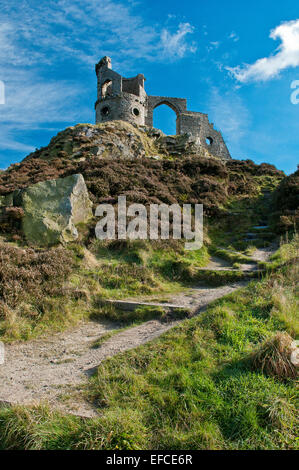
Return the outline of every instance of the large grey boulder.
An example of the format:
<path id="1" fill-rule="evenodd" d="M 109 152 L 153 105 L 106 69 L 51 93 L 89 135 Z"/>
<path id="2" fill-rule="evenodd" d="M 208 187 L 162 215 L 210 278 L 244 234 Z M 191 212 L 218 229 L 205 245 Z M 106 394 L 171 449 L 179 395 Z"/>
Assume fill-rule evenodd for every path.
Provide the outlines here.
<path id="1" fill-rule="evenodd" d="M 77 224 L 87 222 L 92 216 L 92 204 L 89 198 L 87 188 L 83 177 L 80 173 L 63 178 L 41 182 L 29 187 L 22 191 L 21 196 L 21 205 L 24 211 L 24 216 L 22 220 L 22 229 L 27 241 L 40 245 L 47 246 L 76 240 L 78 237 Z"/>

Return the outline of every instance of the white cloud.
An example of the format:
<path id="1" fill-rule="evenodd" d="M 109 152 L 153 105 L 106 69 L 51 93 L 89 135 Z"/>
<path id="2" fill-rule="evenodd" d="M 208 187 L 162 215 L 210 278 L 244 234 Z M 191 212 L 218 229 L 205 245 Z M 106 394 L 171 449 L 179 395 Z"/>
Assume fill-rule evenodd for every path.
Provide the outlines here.
<path id="1" fill-rule="evenodd" d="M 281 39 L 281 43 L 274 53 L 268 57 L 261 58 L 251 65 L 249 64 L 232 68 L 228 67 L 227 68 L 239 82 L 260 81 L 265 81 L 274 78 L 283 70 L 291 67 L 295 67 L 299 66 L 299 19 L 293 21 L 285 22 L 271 31 L 270 36 L 273 40 Z"/>
<path id="2" fill-rule="evenodd" d="M 5 104 L 0 106 L 0 124 L 7 122 L 12 123 L 17 127 L 21 125 L 25 127 L 29 124 L 33 125 L 38 123 L 72 121 L 79 117 L 80 110 L 77 109 L 76 104 L 77 97 L 81 91 L 79 85 L 66 81 L 50 81 L 38 80 L 36 76 L 28 72 L 19 76 L 25 79 L 22 83 L 17 79 L 8 80 L 5 84 Z"/>
<path id="3" fill-rule="evenodd" d="M 101 54 L 107 54 L 113 52 L 113 56 L 117 59 L 124 56 L 131 59 L 142 58 L 148 60 L 158 60 L 162 52 L 166 52 L 170 60 L 182 58 L 185 53 L 196 50 L 194 43 L 189 44 L 186 39 L 186 35 L 193 32 L 193 28 L 188 22 L 177 25 L 174 33 L 160 25 L 146 24 L 141 14 L 134 14 L 134 4 L 123 4 L 113 0 L 50 0 L 46 2 L 39 2 L 35 0 L 25 0 L 21 2 L 14 0 L 4 8 L 2 15 L 4 23 L 2 37 L 0 25 L 0 46 L 9 41 L 9 48 L 1 48 L 0 57 L 7 61 L 7 55 L 15 60 L 26 60 L 32 64 L 53 63 L 59 55 L 60 60 L 71 58 L 78 62 L 94 64 Z M 166 17 L 165 22 L 170 19 Z"/>
<path id="4" fill-rule="evenodd" d="M 235 42 L 239 41 L 239 37 L 233 30 L 230 35 L 229 34 L 228 39 L 230 39 L 234 42 Z"/>
<path id="5" fill-rule="evenodd" d="M 210 52 L 218 49 L 221 43 L 219 42 L 221 41 L 212 41 L 208 43 L 210 44 L 206 47 L 206 48 L 208 52 Z"/>
<path id="6" fill-rule="evenodd" d="M 194 32 L 194 28 L 188 23 L 181 23 L 175 33 L 171 33 L 169 30 L 165 29 L 162 30 L 161 37 L 162 49 L 163 55 L 169 58 L 180 58 L 184 56 L 186 52 L 190 52 L 194 53 L 196 51 L 196 47 L 195 43 L 189 44 L 186 40 L 186 35 Z"/>
<path id="7" fill-rule="evenodd" d="M 1 6 L 0 35 L 0 79 L 6 83 L 6 104 L 0 106 L 0 148 L 5 149 L 26 150 L 28 146 L 19 142 L 20 129 L 27 130 L 27 126 L 43 126 L 47 123 L 69 122 L 93 119 L 93 112 L 90 94 L 81 78 L 76 78 L 81 70 L 93 71 L 94 64 L 104 55 L 112 55 L 114 68 L 119 68 L 121 73 L 126 73 L 126 69 L 133 68 L 136 58 L 151 61 L 180 60 L 185 54 L 195 52 L 195 45 L 188 42 L 188 35 L 193 32 L 193 27 L 188 23 L 175 24 L 176 19 L 172 18 L 172 29 L 169 24 L 170 18 L 165 17 L 165 24 L 147 23 L 139 12 L 142 10 L 135 1 L 105 0 L 49 0 L 45 3 L 38 0 L 11 0 Z M 70 70 L 70 66 L 74 72 L 72 79 L 65 79 L 64 70 Z M 87 96 L 86 107 L 83 103 L 82 96 Z"/>
<path id="8" fill-rule="evenodd" d="M 27 145 L 19 142 L 13 139 L 10 139 L 8 135 L 7 135 L 11 129 L 5 127 L 5 131 L 6 135 L 4 136 L 0 136 L 0 147 L 4 148 L 8 150 L 12 150 L 24 152 L 28 153 L 34 151 L 35 149 L 33 146 Z M 0 162 L 1 164 L 1 159 Z"/>

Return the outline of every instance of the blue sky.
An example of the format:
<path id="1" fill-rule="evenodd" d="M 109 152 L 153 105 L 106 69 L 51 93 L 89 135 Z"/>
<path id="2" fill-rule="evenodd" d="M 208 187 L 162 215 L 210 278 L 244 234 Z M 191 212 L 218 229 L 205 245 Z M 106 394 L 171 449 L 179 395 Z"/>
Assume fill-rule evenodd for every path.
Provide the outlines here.
<path id="1" fill-rule="evenodd" d="M 249 158 L 258 163 L 269 162 L 288 173 L 295 171 L 298 163 L 299 125 L 299 104 L 291 104 L 291 83 L 299 79 L 299 9 L 297 0 L 252 0 L 248 2 L 215 0 L 211 3 L 204 0 L 82 0 L 12 0 L 8 1 L 0 0 L 0 79 L 5 85 L 5 104 L 0 104 L 0 168 L 5 168 L 11 163 L 19 161 L 35 148 L 47 145 L 51 137 L 68 126 L 81 122 L 94 122 L 94 103 L 96 99 L 96 78 L 93 65 L 104 55 L 111 56 L 114 69 L 128 78 L 142 72 L 146 77 L 147 94 L 185 97 L 188 101 L 188 109 L 208 113 L 211 121 L 222 131 L 232 156 L 241 159 Z M 156 110 L 154 123 L 168 134 L 174 131 L 175 115 L 170 109 L 161 107 Z"/>

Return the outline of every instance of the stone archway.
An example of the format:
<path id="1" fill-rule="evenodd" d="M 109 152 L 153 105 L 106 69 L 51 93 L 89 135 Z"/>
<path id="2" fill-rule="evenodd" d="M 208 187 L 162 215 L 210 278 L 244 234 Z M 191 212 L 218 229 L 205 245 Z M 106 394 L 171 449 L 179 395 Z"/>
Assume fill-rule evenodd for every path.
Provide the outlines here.
<path id="1" fill-rule="evenodd" d="M 180 118 L 180 114 L 185 112 L 187 107 L 186 99 L 173 98 L 169 97 L 155 96 L 148 96 L 148 103 L 147 110 L 146 125 L 153 127 L 153 113 L 154 109 L 155 109 L 161 105 L 165 105 L 172 109 L 175 113 L 177 117 L 176 124 L 176 133 L 179 134 L 180 132 L 179 124 Z"/>
<path id="2" fill-rule="evenodd" d="M 153 109 L 153 127 L 160 129 L 167 135 L 177 135 L 179 132 L 179 124 L 178 126 L 179 119 L 179 113 L 177 109 L 170 103 L 166 101 L 162 101 L 156 105 Z"/>
<path id="3" fill-rule="evenodd" d="M 179 110 L 171 101 L 165 100 L 161 100 L 156 104 L 154 105 L 153 110 L 157 108 L 162 105 L 166 105 L 167 106 L 174 111 L 177 117 L 179 116 Z"/>

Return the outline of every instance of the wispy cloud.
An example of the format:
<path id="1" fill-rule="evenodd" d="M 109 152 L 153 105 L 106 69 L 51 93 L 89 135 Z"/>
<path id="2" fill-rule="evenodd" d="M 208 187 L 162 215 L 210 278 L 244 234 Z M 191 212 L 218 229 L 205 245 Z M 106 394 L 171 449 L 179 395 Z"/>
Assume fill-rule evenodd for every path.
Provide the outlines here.
<path id="1" fill-rule="evenodd" d="M 0 107 L 0 123 L 10 122 L 17 128 L 23 125 L 24 129 L 28 124 L 32 125 L 49 122 L 55 122 L 71 121 L 77 119 L 80 112 L 76 107 L 77 101 L 77 97 L 81 91 L 77 84 L 61 80 L 58 86 L 56 81 L 39 81 L 34 74 L 27 73 L 23 75 L 24 79 L 22 83 L 18 80 L 11 80 L 6 83 L 5 92 L 5 105 Z M 5 112 L 1 113 L 2 108 Z"/>
<path id="2" fill-rule="evenodd" d="M 132 66 L 135 60 L 141 59 L 149 61 L 175 61 L 196 50 L 195 43 L 188 41 L 194 27 L 189 23 L 179 23 L 176 18 L 167 18 L 159 24 L 148 23 L 141 14 L 140 2 L 115 0 L 50 0 L 43 2 L 36 0 L 12 0 L 1 6 L 0 33 L 0 80 L 4 80 L 6 87 L 6 104 L 0 106 L 0 124 L 1 128 L 0 149 L 26 150 L 28 146 L 19 142 L 20 128 L 27 129 L 28 124 L 37 126 L 52 123 L 78 121 L 92 115 L 92 103 L 90 97 L 79 76 L 83 69 L 93 70 L 93 66 L 102 55 L 112 55 L 115 68 L 121 64 L 123 71 Z M 84 96 L 88 97 L 84 106 Z"/>
<path id="3" fill-rule="evenodd" d="M 239 40 L 239 36 L 233 31 L 229 34 L 228 39 L 229 39 L 233 41 L 234 42 L 238 42 Z"/>
<path id="4" fill-rule="evenodd" d="M 0 136 L 0 146 L 6 148 L 4 149 L 11 150 L 25 152 L 31 152 L 35 149 L 33 148 L 35 147 L 21 143 L 14 140 L 9 137 L 9 132 L 13 130 L 8 127 L 5 127 L 5 136 Z M 1 161 L 0 159 L 0 163 L 1 165 Z"/>
<path id="5" fill-rule="evenodd" d="M 281 43 L 274 53 L 268 57 L 261 58 L 252 64 L 248 64 L 231 68 L 226 67 L 239 82 L 262 81 L 266 81 L 278 76 L 281 71 L 291 67 L 295 67 L 299 66 L 299 19 L 293 21 L 285 22 L 280 25 L 270 32 L 270 37 L 274 40 L 280 39 Z"/>
<path id="6" fill-rule="evenodd" d="M 209 52 L 214 51 L 218 49 L 221 43 L 219 42 L 221 41 L 210 41 L 208 45 L 206 47 L 207 52 Z"/>
<path id="7" fill-rule="evenodd" d="M 226 92 L 214 87 L 212 91 L 208 105 L 209 115 L 215 123 L 217 128 L 221 130 L 229 147 L 233 150 L 234 154 L 240 152 L 240 144 L 245 135 L 248 133 L 248 129 L 251 121 L 249 111 L 237 93 L 232 91 Z"/>
<path id="8" fill-rule="evenodd" d="M 163 29 L 161 35 L 161 44 L 164 57 L 165 56 L 173 59 L 182 57 L 188 52 L 195 53 L 197 48 L 195 42 L 189 43 L 186 39 L 187 34 L 193 33 L 194 29 L 189 23 L 181 23 L 178 28 L 176 32 L 172 33 L 168 29 Z"/>
<path id="9" fill-rule="evenodd" d="M 173 32 L 159 24 L 153 26 L 146 23 L 140 14 L 134 14 L 134 4 L 123 4 L 114 0 L 51 0 L 46 3 L 35 0 L 24 0 L 20 2 L 13 1 L 5 7 L 2 13 L 5 22 L 3 26 L 3 35 L 0 28 L 0 43 L 9 44 L 9 48 L 3 49 L 2 58 L 7 60 L 7 54 L 17 60 L 18 58 L 25 62 L 25 57 L 29 63 L 47 63 L 55 61 L 57 57 L 72 58 L 77 62 L 94 63 L 101 53 L 113 51 L 114 55 L 121 56 L 125 53 L 127 57 L 159 60 L 160 53 L 167 50 L 169 59 L 182 58 L 186 52 L 195 52 L 195 46 L 193 42 L 189 44 L 185 35 L 192 33 L 194 28 L 190 23 L 179 23 Z M 34 53 L 29 54 L 23 53 L 29 50 Z"/>

